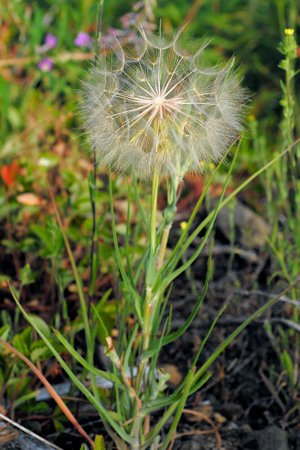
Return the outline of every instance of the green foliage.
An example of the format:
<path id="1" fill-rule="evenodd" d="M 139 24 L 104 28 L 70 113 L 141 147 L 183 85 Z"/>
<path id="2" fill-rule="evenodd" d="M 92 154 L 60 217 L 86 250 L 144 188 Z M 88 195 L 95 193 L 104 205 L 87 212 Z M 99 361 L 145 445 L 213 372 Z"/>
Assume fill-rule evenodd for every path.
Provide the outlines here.
<path id="1" fill-rule="evenodd" d="M 300 210 L 299 206 L 300 192 L 299 176 L 300 152 L 299 141 L 293 151 L 287 155 L 267 173 L 263 180 L 268 198 L 268 208 L 269 220 L 273 225 L 272 233 L 269 244 L 273 257 L 273 274 L 269 281 L 270 286 L 278 278 L 289 284 L 298 279 L 300 271 Z M 299 92 L 296 88 L 296 80 L 300 73 L 296 69 L 297 45 L 294 28 L 286 28 L 278 49 L 282 56 L 279 66 L 284 75 L 281 84 L 282 97 L 280 103 L 282 110 L 282 116 L 280 126 L 280 133 L 278 137 L 278 145 L 283 148 L 292 144 L 297 136 L 297 112 Z M 297 350 L 299 343 L 299 332 L 292 328 L 274 325 L 269 326 L 266 330 L 277 353 L 286 381 L 287 386 L 293 398 L 300 385 L 300 380 L 297 368 Z M 253 121 L 251 130 L 255 145 L 259 147 L 263 162 L 270 157 L 267 147 L 266 139 L 262 140 L 259 136 L 260 131 L 257 122 Z M 300 291 L 296 286 L 291 292 L 291 301 L 296 303 L 288 311 L 288 318 L 291 324 L 299 325 L 299 310 L 296 304 Z"/>
<path id="2" fill-rule="evenodd" d="M 36 273 L 32 271 L 29 264 L 27 264 L 21 269 L 20 270 L 20 279 L 23 286 L 34 283 L 36 279 L 37 275 Z"/>
<path id="3" fill-rule="evenodd" d="M 10 354 L 3 352 L 1 346 L 0 357 L 0 371 L 1 393 L 0 399 L 3 404 L 4 399 L 11 414 L 14 414 L 14 409 L 23 409 L 26 411 L 40 411 L 47 412 L 50 406 L 43 402 L 37 405 L 36 400 L 38 393 L 36 389 L 34 381 L 31 374 L 25 365 Z M 36 335 L 31 326 L 27 327 L 18 333 L 13 333 L 12 326 L 8 323 L 0 328 L 0 337 L 4 340 L 10 340 L 15 348 L 25 355 L 35 364 L 41 364 L 49 359 L 51 353 L 48 348 L 41 339 L 36 339 Z M 39 317 L 31 315 L 32 321 L 37 324 L 49 335 L 49 328 L 43 320 Z"/>

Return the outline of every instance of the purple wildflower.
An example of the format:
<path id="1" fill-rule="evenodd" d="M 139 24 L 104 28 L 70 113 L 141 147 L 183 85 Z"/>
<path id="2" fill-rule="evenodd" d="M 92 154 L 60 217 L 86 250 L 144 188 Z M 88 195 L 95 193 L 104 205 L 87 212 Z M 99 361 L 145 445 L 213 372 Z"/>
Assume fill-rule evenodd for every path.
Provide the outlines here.
<path id="1" fill-rule="evenodd" d="M 92 39 L 88 33 L 83 32 L 79 32 L 77 35 L 76 39 L 74 40 L 74 44 L 78 47 L 88 47 L 91 45 L 92 41 Z"/>
<path id="2" fill-rule="evenodd" d="M 134 25 L 137 21 L 137 19 L 136 14 L 132 13 L 126 13 L 125 15 L 121 16 L 120 21 L 124 29 L 128 29 L 130 26 Z"/>
<path id="3" fill-rule="evenodd" d="M 52 70 L 53 66 L 53 62 L 50 58 L 46 57 L 41 60 L 40 60 L 38 64 L 38 68 L 43 72 L 48 72 Z"/>
<path id="4" fill-rule="evenodd" d="M 56 46 L 58 41 L 57 37 L 51 34 L 52 33 L 47 33 L 47 35 L 45 37 L 44 46 L 48 49 L 46 50 L 54 49 Z"/>

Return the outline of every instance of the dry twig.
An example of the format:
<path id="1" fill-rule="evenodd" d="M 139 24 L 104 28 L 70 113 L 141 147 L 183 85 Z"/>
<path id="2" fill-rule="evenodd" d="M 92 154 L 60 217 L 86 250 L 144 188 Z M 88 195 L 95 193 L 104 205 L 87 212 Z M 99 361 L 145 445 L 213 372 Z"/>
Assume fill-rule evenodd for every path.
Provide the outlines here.
<path id="1" fill-rule="evenodd" d="M 221 436 L 218 430 L 218 426 L 216 426 L 212 420 L 206 415 L 199 411 L 197 411 L 190 409 L 183 409 L 183 413 L 196 416 L 202 420 L 205 421 L 211 426 L 212 430 L 195 430 L 182 433 L 176 434 L 172 440 L 168 450 L 172 450 L 175 440 L 181 437 L 191 435 L 203 435 L 210 434 L 214 433 L 216 438 L 216 450 L 221 450 L 222 440 L 221 441 Z"/>

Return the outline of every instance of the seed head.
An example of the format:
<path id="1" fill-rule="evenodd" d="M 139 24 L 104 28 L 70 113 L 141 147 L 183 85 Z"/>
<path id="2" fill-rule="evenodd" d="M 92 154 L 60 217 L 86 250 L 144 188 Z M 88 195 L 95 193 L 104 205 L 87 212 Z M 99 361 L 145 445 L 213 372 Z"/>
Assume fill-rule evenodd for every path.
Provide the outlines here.
<path id="1" fill-rule="evenodd" d="M 141 38 L 137 44 L 124 48 L 116 41 L 113 55 L 100 58 L 98 64 L 91 69 L 89 80 L 84 83 L 84 99 L 82 108 L 86 129 L 100 162 L 118 171 L 132 173 L 140 179 L 150 178 L 155 170 L 162 175 L 183 175 L 186 171 L 201 172 L 203 161 L 218 161 L 237 137 L 241 129 L 241 114 L 243 107 L 244 93 L 232 68 L 232 62 L 223 67 L 205 67 L 206 43 L 195 54 L 188 54 L 180 46 L 179 40 L 180 32 L 170 41 L 160 37 L 146 35 L 143 29 L 140 29 Z"/>

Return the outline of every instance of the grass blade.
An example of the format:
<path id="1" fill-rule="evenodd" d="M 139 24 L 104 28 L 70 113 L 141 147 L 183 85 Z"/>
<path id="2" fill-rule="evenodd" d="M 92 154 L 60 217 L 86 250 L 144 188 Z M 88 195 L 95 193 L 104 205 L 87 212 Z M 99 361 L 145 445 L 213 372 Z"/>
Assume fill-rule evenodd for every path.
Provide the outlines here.
<path id="1" fill-rule="evenodd" d="M 99 413 L 102 419 L 114 429 L 125 442 L 131 443 L 132 439 L 114 419 L 112 418 L 110 413 L 79 379 L 75 373 L 70 369 L 68 365 L 63 359 L 46 336 L 42 332 L 40 329 L 35 326 L 35 322 L 31 319 L 30 315 L 25 311 L 14 292 L 13 288 L 10 285 L 11 292 L 14 300 L 21 311 L 24 317 L 30 324 L 41 338 L 52 353 L 61 366 L 65 371 L 71 380 L 78 389 L 84 394 L 87 399 L 95 408 Z"/>

